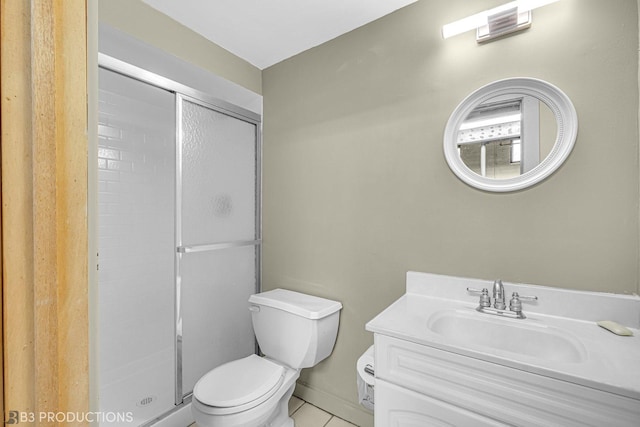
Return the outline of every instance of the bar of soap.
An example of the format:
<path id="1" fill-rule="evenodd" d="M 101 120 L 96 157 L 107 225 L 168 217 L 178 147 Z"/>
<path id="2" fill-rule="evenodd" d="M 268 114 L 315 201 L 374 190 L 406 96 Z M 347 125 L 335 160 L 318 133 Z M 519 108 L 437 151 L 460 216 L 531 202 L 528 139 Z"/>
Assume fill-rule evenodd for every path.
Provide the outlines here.
<path id="1" fill-rule="evenodd" d="M 614 321 L 608 320 L 604 320 L 606 321 L 602 321 L 596 322 L 599 326 L 617 335 L 624 336 L 633 336 L 633 332 L 629 329 L 622 325 Z"/>

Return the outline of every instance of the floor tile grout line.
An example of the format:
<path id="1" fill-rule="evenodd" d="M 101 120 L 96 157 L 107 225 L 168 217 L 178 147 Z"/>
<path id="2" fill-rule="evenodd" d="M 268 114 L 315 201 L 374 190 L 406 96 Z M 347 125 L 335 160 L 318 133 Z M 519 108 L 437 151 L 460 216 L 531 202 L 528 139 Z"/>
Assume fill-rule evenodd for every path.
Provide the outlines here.
<path id="1" fill-rule="evenodd" d="M 326 427 L 329 423 L 335 416 L 332 414 L 312 404 L 301 399 L 303 403 L 303 404 L 298 407 L 290 416 L 291 417 L 299 410 L 304 406 L 307 405 L 314 407 L 327 414 L 331 416 L 330 417 L 327 421 L 327 422 L 322 425 L 322 427 Z"/>
<path id="2" fill-rule="evenodd" d="M 355 427 L 359 427 L 335 415 L 330 413 L 323 409 L 296 396 L 293 397 L 295 397 L 301 401 L 302 403 L 297 409 L 290 414 L 288 415 L 291 417 L 303 407 L 303 406 L 308 405 L 318 409 L 323 412 L 329 415 L 331 417 L 327 420 L 328 421 L 321 426 L 325 427 L 330 424 L 331 421 L 335 418 L 342 420 L 346 422 Z"/>
<path id="3" fill-rule="evenodd" d="M 306 403 L 305 401 L 302 405 L 298 406 L 298 408 L 297 408 L 290 414 L 289 415 L 290 417 L 301 409 Z"/>

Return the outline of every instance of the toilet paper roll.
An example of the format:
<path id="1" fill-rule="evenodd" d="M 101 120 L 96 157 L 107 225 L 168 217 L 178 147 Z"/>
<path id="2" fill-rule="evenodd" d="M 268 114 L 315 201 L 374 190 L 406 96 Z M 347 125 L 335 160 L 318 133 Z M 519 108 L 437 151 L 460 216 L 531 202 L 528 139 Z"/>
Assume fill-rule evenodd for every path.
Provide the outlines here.
<path id="1" fill-rule="evenodd" d="M 374 347 L 373 345 L 357 360 L 357 370 L 358 374 L 362 379 L 366 383 L 370 385 L 374 385 L 375 380 L 374 376 L 365 371 L 365 367 L 369 366 L 371 369 L 375 369 L 374 362 Z"/>

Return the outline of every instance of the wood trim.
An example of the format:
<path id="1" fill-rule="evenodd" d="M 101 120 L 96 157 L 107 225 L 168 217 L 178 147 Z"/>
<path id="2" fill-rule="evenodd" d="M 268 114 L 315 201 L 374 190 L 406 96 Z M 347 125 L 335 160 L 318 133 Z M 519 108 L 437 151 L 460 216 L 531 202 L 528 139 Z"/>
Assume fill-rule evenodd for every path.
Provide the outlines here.
<path id="1" fill-rule="evenodd" d="M 0 84 L 2 95 L 0 102 L 0 114 L 2 118 L 1 163 L 2 183 L 2 247 L 11 247 L 11 251 L 3 251 L 3 299 L 4 403 L 5 411 L 16 410 L 30 412 L 34 410 L 33 375 L 33 333 L 34 329 L 33 312 L 33 229 L 31 220 L 33 216 L 31 146 L 31 100 L 30 77 L 31 72 L 30 47 L 30 4 L 24 1 L 1 0 L 0 7 L 0 67 Z"/>
<path id="2" fill-rule="evenodd" d="M 64 412 L 85 413 L 89 410 L 87 262 L 87 173 L 86 0 L 38 0 L 26 1 L 0 0 L 0 81 L 2 129 L 2 247 L 11 249 L 2 253 L 3 297 L 4 408 L 8 411 L 30 412 L 36 415 L 35 425 L 85 425 L 87 423 L 38 421 L 38 414 L 45 412 Z"/>
<path id="3" fill-rule="evenodd" d="M 57 85 L 61 95 L 56 98 L 56 116 L 65 118 L 57 133 L 56 140 L 66 142 L 58 145 L 57 161 L 58 191 L 57 233 L 59 257 L 56 262 L 59 274 L 58 299 L 58 345 L 59 351 L 58 366 L 59 384 L 58 388 L 59 398 L 58 403 L 61 408 L 70 408 L 78 412 L 89 411 L 89 331 L 88 308 L 88 226 L 87 207 L 88 177 L 87 44 L 87 9 L 85 0 L 56 0 L 58 24 L 55 29 L 58 42 L 56 63 L 61 68 Z"/>
<path id="4" fill-rule="evenodd" d="M 4 373 L 3 338 L 3 323 L 1 320 L 3 317 L 2 303 L 3 287 L 4 289 L 3 282 L 4 269 L 1 260 L 3 259 L 2 252 L 2 212 L 2 192 L 0 191 L 0 422 L 4 427 L 4 377 L 3 373 Z M 2 68 L 2 47 L 0 42 L 0 71 Z M 1 173 L 1 153 L 0 156 L 0 189 L 2 184 Z M 0 113 L 0 136 L 2 133 L 2 117 Z M 2 8 L 0 6 L 0 23 L 2 23 L 2 15 L 3 17 Z M 0 84 L 0 99 L 2 99 L 2 88 Z"/>

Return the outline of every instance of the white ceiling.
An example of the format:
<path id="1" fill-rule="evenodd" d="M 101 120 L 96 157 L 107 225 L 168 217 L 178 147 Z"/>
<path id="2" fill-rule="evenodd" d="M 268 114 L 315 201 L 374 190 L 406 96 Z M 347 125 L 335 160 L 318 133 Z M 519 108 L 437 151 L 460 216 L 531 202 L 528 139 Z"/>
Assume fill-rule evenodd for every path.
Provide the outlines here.
<path id="1" fill-rule="evenodd" d="M 142 0 L 146 3 L 208 39 L 259 68 L 263 69 L 306 50 L 330 40 L 412 3 L 418 0 L 179 0 Z"/>

